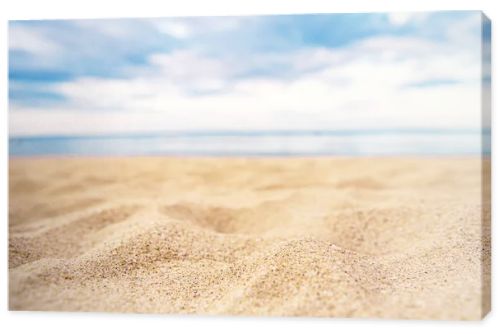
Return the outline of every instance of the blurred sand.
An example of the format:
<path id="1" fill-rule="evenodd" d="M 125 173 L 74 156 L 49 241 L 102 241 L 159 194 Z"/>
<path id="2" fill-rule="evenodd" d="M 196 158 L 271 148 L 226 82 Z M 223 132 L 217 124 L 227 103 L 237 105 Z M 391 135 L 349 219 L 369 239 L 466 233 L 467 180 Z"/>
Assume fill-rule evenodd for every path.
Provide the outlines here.
<path id="1" fill-rule="evenodd" d="M 456 319 L 480 319 L 489 309 L 489 226 L 481 226 L 481 200 L 488 200 L 481 186 L 481 160 L 471 158 L 240 158 L 137 158 L 18 158 L 10 160 L 9 209 L 9 305 L 11 310 L 42 310 L 264 315 Z M 489 221 L 489 210 L 485 210 L 483 219 Z"/>

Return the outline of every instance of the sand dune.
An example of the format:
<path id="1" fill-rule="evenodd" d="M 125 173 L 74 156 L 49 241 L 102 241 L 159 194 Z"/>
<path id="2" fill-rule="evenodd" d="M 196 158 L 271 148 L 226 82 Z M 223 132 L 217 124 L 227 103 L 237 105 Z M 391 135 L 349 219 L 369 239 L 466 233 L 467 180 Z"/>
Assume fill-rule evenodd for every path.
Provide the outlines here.
<path id="1" fill-rule="evenodd" d="M 11 159 L 9 177 L 9 304 L 11 310 L 42 310 L 264 315 L 457 319 L 480 319 L 489 309 L 489 231 L 481 222 L 489 220 L 489 210 L 481 210 L 483 201 L 488 201 L 480 160 L 471 158 L 296 158 L 290 159 L 152 158 L 81 158 Z M 484 163 L 483 172 L 490 166 Z"/>

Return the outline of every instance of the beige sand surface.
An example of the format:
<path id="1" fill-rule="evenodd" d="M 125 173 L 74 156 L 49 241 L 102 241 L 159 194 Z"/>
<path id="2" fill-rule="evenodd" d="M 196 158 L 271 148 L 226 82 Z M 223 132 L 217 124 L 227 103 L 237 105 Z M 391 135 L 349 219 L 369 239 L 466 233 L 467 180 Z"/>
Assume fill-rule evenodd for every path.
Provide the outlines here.
<path id="1" fill-rule="evenodd" d="M 488 189 L 481 186 L 481 161 L 473 158 L 280 158 L 273 159 L 207 158 L 152 158 L 84 158 L 10 159 L 9 186 L 9 305 L 12 310 L 49 310 L 261 315 L 459 319 L 480 319 L 489 309 L 489 229 L 481 225 L 481 206 Z M 489 220 L 489 210 L 484 210 L 484 221 Z"/>

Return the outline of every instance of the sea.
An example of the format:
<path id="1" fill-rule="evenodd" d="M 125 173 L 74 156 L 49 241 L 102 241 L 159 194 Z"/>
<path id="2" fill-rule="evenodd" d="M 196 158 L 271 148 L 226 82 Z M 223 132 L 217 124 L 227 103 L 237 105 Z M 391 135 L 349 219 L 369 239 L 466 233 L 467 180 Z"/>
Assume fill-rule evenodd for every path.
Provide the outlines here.
<path id="1" fill-rule="evenodd" d="M 185 156 L 326 156 L 443 155 L 465 156 L 470 155 L 487 155 L 491 153 L 490 137 L 491 133 L 490 129 L 374 129 L 369 130 L 292 130 L 282 131 L 270 130 L 248 131 L 190 131 L 97 135 L 17 136 L 9 136 L 9 156 L 131 156 L 138 155 Z"/>

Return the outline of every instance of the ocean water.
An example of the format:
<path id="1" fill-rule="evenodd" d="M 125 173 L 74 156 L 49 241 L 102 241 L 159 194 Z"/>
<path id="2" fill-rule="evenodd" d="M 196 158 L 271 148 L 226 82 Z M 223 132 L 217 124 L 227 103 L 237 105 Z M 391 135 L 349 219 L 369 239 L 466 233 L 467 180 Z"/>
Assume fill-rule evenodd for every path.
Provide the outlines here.
<path id="1" fill-rule="evenodd" d="M 67 156 L 150 155 L 194 156 L 350 156 L 373 155 L 473 155 L 490 154 L 490 130 L 435 130 L 423 129 L 401 130 L 387 130 L 295 131 L 255 131 L 239 132 L 229 131 L 207 132 L 179 132 L 144 134 L 84 136 L 49 136 L 9 137 L 9 156 Z"/>

